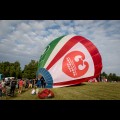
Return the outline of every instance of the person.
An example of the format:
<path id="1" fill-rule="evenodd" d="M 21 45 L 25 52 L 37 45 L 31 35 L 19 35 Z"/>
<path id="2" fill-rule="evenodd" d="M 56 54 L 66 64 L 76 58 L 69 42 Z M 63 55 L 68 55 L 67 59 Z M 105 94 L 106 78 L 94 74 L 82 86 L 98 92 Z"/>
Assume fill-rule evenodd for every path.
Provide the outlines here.
<path id="1" fill-rule="evenodd" d="M 36 84 L 37 88 L 40 88 L 41 87 L 41 83 L 40 79 L 38 79 Z"/>
<path id="2" fill-rule="evenodd" d="M 18 85 L 19 83 L 19 88 L 18 93 L 21 94 L 23 87 L 23 81 L 24 80 L 20 79 Z"/>
<path id="3" fill-rule="evenodd" d="M 36 86 L 36 93 L 37 95 L 39 91 L 39 87 L 38 89 L 36 85 L 35 88 Z"/>
<path id="4" fill-rule="evenodd" d="M 29 86 L 29 80 L 26 80 L 26 84 L 25 88 L 28 88 Z"/>
<path id="5" fill-rule="evenodd" d="M 7 98 L 6 86 L 5 85 L 2 89 L 2 96 L 6 98 Z"/>
<path id="6" fill-rule="evenodd" d="M 46 87 L 46 82 L 44 78 L 43 79 L 43 75 L 40 79 L 41 83 L 41 87 L 44 88 Z"/>
<path id="7" fill-rule="evenodd" d="M 0 98 L 2 98 L 2 85 L 0 80 Z"/>
<path id="8" fill-rule="evenodd" d="M 36 77 L 35 82 L 35 86 L 37 86 L 38 79 Z"/>
<path id="9" fill-rule="evenodd" d="M 32 84 L 32 88 L 36 87 L 35 86 L 35 79 L 33 79 Z"/>
<path id="10" fill-rule="evenodd" d="M 31 92 L 32 95 L 35 95 L 36 93 L 36 88 L 34 87 Z"/>
<path id="11" fill-rule="evenodd" d="M 14 92 L 16 87 L 16 82 L 13 77 L 10 83 L 10 87 L 11 87 L 10 91 L 10 95 L 13 96 L 14 96 Z"/>
<path id="12" fill-rule="evenodd" d="M 29 80 L 29 88 L 32 88 L 32 84 L 33 80 L 31 80 L 33 79 Z"/>
<path id="13" fill-rule="evenodd" d="M 5 84 L 6 88 L 6 95 L 9 96 L 10 96 L 10 82 L 8 80 Z"/>
<path id="14" fill-rule="evenodd" d="M 23 91 L 25 91 L 25 88 L 26 84 L 25 80 L 23 80 Z"/>
<path id="15" fill-rule="evenodd" d="M 3 79 L 1 83 L 3 88 L 5 87 L 5 80 Z"/>

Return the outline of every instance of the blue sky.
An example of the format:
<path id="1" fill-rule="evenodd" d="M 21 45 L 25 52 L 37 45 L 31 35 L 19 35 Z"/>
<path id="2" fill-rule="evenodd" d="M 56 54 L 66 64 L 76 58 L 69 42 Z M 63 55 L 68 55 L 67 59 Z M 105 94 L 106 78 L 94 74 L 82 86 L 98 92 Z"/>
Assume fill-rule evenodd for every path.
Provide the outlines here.
<path id="1" fill-rule="evenodd" d="M 40 56 L 44 50 L 45 47 L 54 39 L 63 35 L 72 34 L 80 35 L 90 40 L 98 49 L 102 57 L 103 66 L 102 73 L 104 70 L 107 74 L 111 73 L 115 73 L 120 76 L 120 20 L 1 20 L 0 23 L 0 62 L 5 61 L 14 62 L 18 60 L 21 64 L 22 69 L 25 67 L 23 66 L 27 64 L 32 60 L 30 59 L 39 60 Z"/>

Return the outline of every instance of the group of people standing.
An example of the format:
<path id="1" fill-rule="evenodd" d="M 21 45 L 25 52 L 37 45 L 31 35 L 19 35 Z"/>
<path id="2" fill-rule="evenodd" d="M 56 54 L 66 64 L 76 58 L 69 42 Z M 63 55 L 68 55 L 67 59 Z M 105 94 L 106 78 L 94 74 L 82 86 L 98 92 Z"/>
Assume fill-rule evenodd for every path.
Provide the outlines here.
<path id="1" fill-rule="evenodd" d="M 40 87 L 45 88 L 46 86 L 46 82 L 43 76 L 39 77 L 38 78 L 36 84 L 36 85 L 39 89 Z"/>
<path id="2" fill-rule="evenodd" d="M 38 79 L 23 80 L 23 79 L 16 80 L 13 78 L 7 81 L 4 80 L 4 78 L 1 82 L 0 80 L 0 97 L 4 96 L 3 95 L 3 94 L 7 96 L 14 96 L 16 88 L 18 90 L 18 94 L 21 94 L 23 90 L 23 89 L 28 88 L 35 88 L 33 87 L 42 88 L 40 87 L 45 88 L 46 86 L 46 82 L 43 76 L 39 76 Z"/>
<path id="3" fill-rule="evenodd" d="M 7 95 L 12 96 L 14 96 L 14 92 L 16 88 L 16 80 L 15 82 L 14 78 L 11 79 L 7 81 L 4 80 L 4 78 L 1 82 L 0 80 L 0 97 L 5 96 L 9 96 Z"/>

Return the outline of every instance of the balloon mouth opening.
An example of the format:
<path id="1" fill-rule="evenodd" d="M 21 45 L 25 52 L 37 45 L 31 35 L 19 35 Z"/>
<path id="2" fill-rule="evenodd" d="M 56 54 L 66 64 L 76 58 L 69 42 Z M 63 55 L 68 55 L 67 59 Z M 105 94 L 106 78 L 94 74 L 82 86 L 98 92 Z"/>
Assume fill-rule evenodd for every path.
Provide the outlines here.
<path id="1" fill-rule="evenodd" d="M 39 68 L 37 72 L 36 77 L 39 78 L 43 77 L 46 82 L 46 87 L 44 88 L 53 88 L 53 79 L 51 75 L 47 69 L 43 68 Z"/>

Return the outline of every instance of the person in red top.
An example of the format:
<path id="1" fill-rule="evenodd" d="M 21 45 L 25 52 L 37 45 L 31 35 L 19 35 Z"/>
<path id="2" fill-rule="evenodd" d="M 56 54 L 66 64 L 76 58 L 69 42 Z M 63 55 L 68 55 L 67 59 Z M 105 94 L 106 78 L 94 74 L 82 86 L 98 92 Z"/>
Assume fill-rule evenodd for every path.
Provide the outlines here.
<path id="1" fill-rule="evenodd" d="M 2 98 L 2 85 L 0 80 L 0 98 Z"/>
<path id="2" fill-rule="evenodd" d="M 18 93 L 22 94 L 21 93 L 23 88 L 23 80 L 21 78 L 19 82 L 18 81 L 19 87 Z"/>

